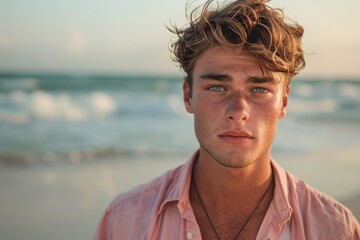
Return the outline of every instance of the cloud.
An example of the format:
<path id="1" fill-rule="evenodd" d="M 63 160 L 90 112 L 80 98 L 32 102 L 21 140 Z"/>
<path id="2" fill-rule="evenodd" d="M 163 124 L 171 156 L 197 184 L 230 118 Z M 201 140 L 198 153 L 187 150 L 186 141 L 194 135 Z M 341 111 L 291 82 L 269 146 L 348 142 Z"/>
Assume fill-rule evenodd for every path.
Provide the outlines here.
<path id="1" fill-rule="evenodd" d="M 87 44 L 87 38 L 83 32 L 79 30 L 76 30 L 71 33 L 70 40 L 68 46 L 69 51 L 73 54 L 78 55 L 84 52 L 86 48 Z"/>

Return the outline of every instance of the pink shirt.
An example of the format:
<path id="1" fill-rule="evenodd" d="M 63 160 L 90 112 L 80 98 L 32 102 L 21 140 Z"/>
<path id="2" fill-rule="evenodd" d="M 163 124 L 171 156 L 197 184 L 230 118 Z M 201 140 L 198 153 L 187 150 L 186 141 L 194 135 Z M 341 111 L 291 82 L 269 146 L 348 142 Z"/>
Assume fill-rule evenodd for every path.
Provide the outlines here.
<path id="1" fill-rule="evenodd" d="M 126 240 L 161 239 L 166 240 L 191 239 L 197 240 L 202 239 L 198 225 L 189 200 L 189 192 L 192 168 L 197 157 L 198 152 L 185 164 L 173 170 L 169 171 L 162 176 L 129 192 L 119 195 L 110 205 L 104 214 L 99 225 L 94 239 L 103 240 Z M 275 185 L 274 196 L 258 232 L 256 239 L 262 240 L 293 239 L 297 240 L 310 239 L 340 240 L 345 239 L 360 239 L 360 225 L 349 210 L 336 201 L 312 188 L 302 181 L 297 179 L 279 166 L 276 162 L 272 161 L 275 177 Z"/>

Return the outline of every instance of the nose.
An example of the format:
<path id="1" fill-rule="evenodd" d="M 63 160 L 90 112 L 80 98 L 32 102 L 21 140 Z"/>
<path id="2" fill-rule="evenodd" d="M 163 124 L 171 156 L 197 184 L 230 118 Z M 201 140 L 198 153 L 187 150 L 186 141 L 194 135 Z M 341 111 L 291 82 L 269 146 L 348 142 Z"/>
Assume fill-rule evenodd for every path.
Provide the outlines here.
<path id="1" fill-rule="evenodd" d="M 237 92 L 230 96 L 227 105 L 226 114 L 226 118 L 228 121 L 232 121 L 238 123 L 245 121 L 249 118 L 249 109 L 247 101 L 244 96 L 241 93 Z"/>

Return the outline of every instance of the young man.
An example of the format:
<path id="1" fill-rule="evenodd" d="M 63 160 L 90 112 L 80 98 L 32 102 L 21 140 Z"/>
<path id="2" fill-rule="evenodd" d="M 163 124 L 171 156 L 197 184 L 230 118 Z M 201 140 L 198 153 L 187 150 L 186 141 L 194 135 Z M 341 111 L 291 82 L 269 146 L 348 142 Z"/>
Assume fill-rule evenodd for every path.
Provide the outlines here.
<path id="1" fill-rule="evenodd" d="M 179 62 L 186 74 L 183 91 L 186 110 L 194 115 L 195 131 L 200 147 L 189 162 L 144 185 L 117 197 L 104 214 L 94 239 L 215 239 L 219 240 L 252 239 L 360 239 L 360 227 L 350 211 L 334 200 L 310 187 L 287 172 L 271 159 L 271 148 L 275 135 L 278 120 L 285 116 L 288 100 L 290 79 L 305 66 L 301 44 L 303 28 L 296 24 L 288 24 L 284 22 L 282 12 L 268 7 L 263 0 L 239 0 L 223 6 L 212 8 L 212 0 L 207 2 L 198 18 L 190 19 L 190 26 L 184 29 L 173 29 L 179 38 L 173 45 L 174 59 Z"/>

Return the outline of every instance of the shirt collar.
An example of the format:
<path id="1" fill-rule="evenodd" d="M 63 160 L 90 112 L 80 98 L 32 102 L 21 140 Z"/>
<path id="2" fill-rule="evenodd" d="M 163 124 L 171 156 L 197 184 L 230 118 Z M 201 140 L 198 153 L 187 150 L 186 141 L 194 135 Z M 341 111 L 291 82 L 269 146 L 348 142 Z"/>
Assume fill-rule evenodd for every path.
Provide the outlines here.
<path id="1" fill-rule="evenodd" d="M 199 149 L 193 155 L 189 161 L 183 165 L 179 167 L 175 174 L 171 176 L 172 178 L 171 184 L 168 189 L 168 192 L 166 193 L 157 213 L 159 215 L 165 210 L 169 203 L 177 202 L 180 213 L 182 214 L 186 211 L 188 206 L 190 206 L 189 192 L 191 181 L 191 176 L 193 167 L 197 159 L 199 154 Z"/>
<path id="2" fill-rule="evenodd" d="M 159 215 L 165 210 L 169 203 L 177 202 L 178 207 L 181 214 L 185 214 L 190 206 L 189 193 L 190 186 L 191 182 L 191 176 L 193 167 L 199 155 L 199 149 L 193 155 L 189 161 L 183 165 L 179 167 L 178 171 L 176 171 L 176 174 L 171 175 L 172 180 L 167 193 L 166 193 L 157 213 Z M 279 166 L 274 160 L 270 160 L 275 178 L 275 184 L 274 195 L 272 203 L 276 217 L 279 221 L 281 223 L 287 222 L 290 218 L 293 211 L 289 202 L 289 189 L 287 175 L 284 169 Z"/>
<path id="3" fill-rule="evenodd" d="M 275 186 L 272 204 L 271 204 L 274 208 L 274 212 L 280 223 L 284 223 L 288 221 L 290 218 L 292 214 L 293 210 L 290 203 L 289 198 L 290 195 L 289 190 L 290 188 L 288 180 L 288 175 L 285 170 L 281 167 L 273 160 L 271 160 L 272 170 L 273 168 L 273 173 L 275 176 Z"/>

